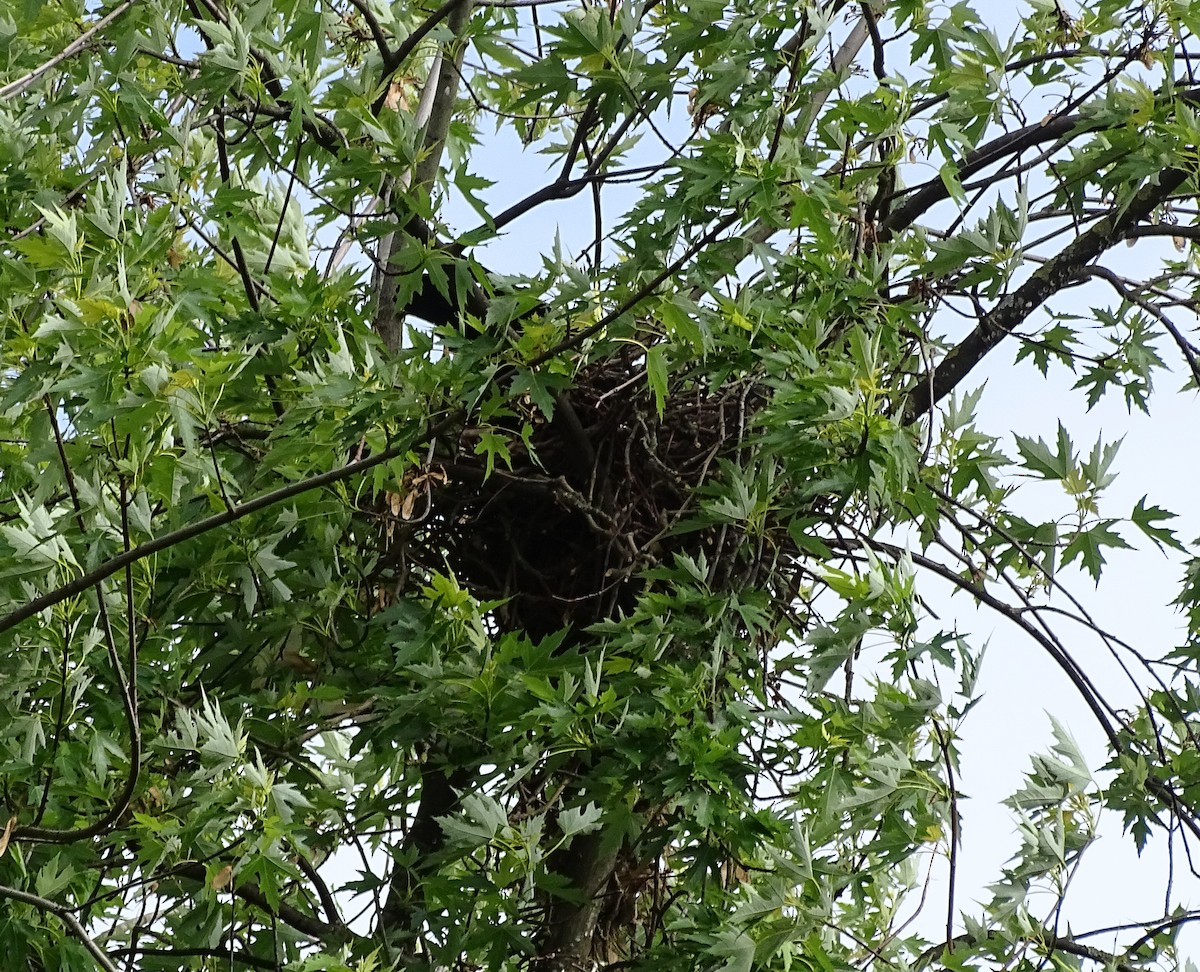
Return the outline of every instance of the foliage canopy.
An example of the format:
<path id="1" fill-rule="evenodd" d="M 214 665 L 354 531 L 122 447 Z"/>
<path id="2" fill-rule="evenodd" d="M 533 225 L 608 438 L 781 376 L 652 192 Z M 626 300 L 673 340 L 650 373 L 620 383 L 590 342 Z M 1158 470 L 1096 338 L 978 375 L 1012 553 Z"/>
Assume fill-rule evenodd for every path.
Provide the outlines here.
<path id="1" fill-rule="evenodd" d="M 961 3 L 732 0 L 447 0 L 439 6 L 366 0 L 12 0 L 0 9 L 0 826 L 0 964 L 6 969 L 841 969 L 1175 967 L 1175 935 L 1196 914 L 1139 907 L 1108 952 L 1057 919 L 1071 874 L 1114 810 L 1137 846 L 1166 835 L 1190 848 L 1200 833 L 1200 560 L 1153 497 L 1113 510 L 1117 447 L 987 428 L 976 416 L 985 361 L 993 394 L 1021 395 L 1017 380 L 1149 413 L 1163 381 L 1196 387 L 1199 2 L 1034 1 L 1014 14 Z M 1095 715 L 1111 751 L 1098 781 L 1063 728 L 1010 799 L 1021 847 L 978 904 L 957 895 L 959 729 L 981 691 L 981 645 L 928 608 L 930 584 L 986 606 L 1049 654 Z M 1134 545 L 1186 565 L 1174 600 L 1188 623 L 1179 643 L 1142 654 L 1092 623 L 1063 582 L 1102 578 L 1110 552 Z M 1118 709 L 1078 659 L 1084 633 L 1123 657 L 1141 701 Z M 1026 479 L 1061 485 L 1060 499 L 1034 515 L 1015 496 Z M 922 893 L 931 865 L 947 895 Z"/>

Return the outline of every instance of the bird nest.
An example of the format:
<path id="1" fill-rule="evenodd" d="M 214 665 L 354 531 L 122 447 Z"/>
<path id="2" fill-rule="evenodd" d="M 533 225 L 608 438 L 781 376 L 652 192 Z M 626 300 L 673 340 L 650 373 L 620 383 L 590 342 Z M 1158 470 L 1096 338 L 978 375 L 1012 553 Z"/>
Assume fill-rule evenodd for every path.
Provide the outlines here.
<path id="1" fill-rule="evenodd" d="M 393 590 L 416 571 L 449 569 L 479 599 L 501 603 L 493 614 L 499 626 L 540 638 L 567 626 L 578 633 L 591 624 L 630 610 L 643 587 L 644 570 L 683 553 L 709 562 L 714 584 L 744 573 L 738 538 L 727 528 L 697 526 L 698 501 L 721 468 L 721 460 L 737 456 L 748 420 L 763 398 L 761 389 L 748 382 L 717 387 L 680 377 L 673 380 L 660 412 L 648 388 L 643 362 L 636 357 L 607 359 L 584 370 L 570 389 L 558 395 L 551 420 L 527 402 L 525 439 L 513 429 L 507 443 L 512 463 L 488 470 L 486 458 L 475 450 L 486 430 L 467 425 L 449 448 L 442 446 L 427 466 L 410 474 L 405 491 L 378 514 L 388 521 L 380 571 L 393 575 Z"/>

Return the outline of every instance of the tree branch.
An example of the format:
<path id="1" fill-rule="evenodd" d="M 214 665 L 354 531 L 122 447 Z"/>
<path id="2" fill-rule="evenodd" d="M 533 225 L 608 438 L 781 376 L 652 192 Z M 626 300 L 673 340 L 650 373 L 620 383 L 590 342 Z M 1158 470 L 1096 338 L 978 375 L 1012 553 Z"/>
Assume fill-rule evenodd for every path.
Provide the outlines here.
<path id="1" fill-rule="evenodd" d="M 1018 154 L 1035 145 L 1073 135 L 1078 135 L 1104 129 L 1105 125 L 1097 121 L 1090 121 L 1082 114 L 1075 113 L 1059 116 L 1007 133 L 968 153 L 956 167 L 956 175 L 960 182 L 965 182 L 970 176 L 1010 156 Z M 892 211 L 879 227 L 879 242 L 887 242 L 899 231 L 908 227 L 937 203 L 949 198 L 951 193 L 944 180 L 940 177 L 930 180 L 921 186 L 901 191 L 896 197 L 907 196 L 907 202 Z M 1200 100 L 1200 89 L 1190 89 L 1170 95 L 1171 99 L 1191 103 Z"/>
<path id="2" fill-rule="evenodd" d="M 473 7 L 473 0 L 448 0 L 416 30 L 397 51 L 397 67 L 425 33 L 447 16 L 453 39 L 435 58 L 418 106 L 417 123 L 423 127 L 422 152 L 411 174 L 411 184 L 431 194 L 451 120 L 458 89 L 459 73 L 466 49 L 465 33 Z M 398 226 L 380 240 L 377 261 L 376 298 L 374 328 L 392 354 L 400 349 L 403 337 L 400 321 L 404 311 L 397 306 L 397 279 L 405 270 L 395 262 L 395 233 L 402 229 Z M 393 203 L 392 197 L 398 189 L 410 189 L 409 173 L 386 181 L 380 193 L 385 206 Z"/>
<path id="3" fill-rule="evenodd" d="M 95 35 L 109 25 L 133 6 L 136 0 L 127 0 L 94 24 L 57 54 L 22 77 L 0 88 L 0 103 L 23 93 L 44 76 L 66 60 L 83 50 Z"/>
<path id="4" fill-rule="evenodd" d="M 59 919 L 67 928 L 71 935 L 78 940 L 94 959 L 104 972 L 118 972 L 116 967 L 94 939 L 92 939 L 72 911 L 55 902 L 43 897 L 4 885 L 0 885 L 0 897 L 28 904 Z"/>
<path id="5" fill-rule="evenodd" d="M 273 908 L 268 899 L 255 882 L 246 882 L 232 887 L 232 893 L 247 903 L 277 917 L 290 927 L 312 938 L 331 945 L 340 945 L 351 941 L 357 937 L 346 926 L 328 923 L 305 913 L 288 904 L 280 902 L 278 909 Z M 208 871 L 202 863 L 193 862 L 171 870 L 173 875 L 204 883 L 208 882 Z"/>
<path id="6" fill-rule="evenodd" d="M 133 677 L 136 670 L 136 659 L 133 630 L 127 633 L 130 640 L 129 666 L 131 674 L 126 674 L 120 658 L 106 601 L 102 578 L 95 582 L 98 612 L 110 663 L 129 732 L 129 766 L 123 786 L 107 812 L 92 824 L 76 829 L 44 828 L 36 825 L 16 828 L 11 832 L 14 839 L 61 843 L 83 840 L 103 834 L 127 811 L 139 781 L 142 750 L 142 743 Z M 87 535 L 80 497 L 69 461 L 54 405 L 48 395 L 43 397 L 68 491 L 81 535 Z M 49 793 L 51 777 L 48 777 L 38 814 L 41 819 Z M 132 617 L 132 602 L 126 607 Z M 127 509 L 123 506 L 123 515 L 127 515 Z"/>
<path id="7" fill-rule="evenodd" d="M 1143 186 L 1125 208 L 1099 221 L 1041 267 L 1023 284 L 1000 300 L 992 310 L 981 318 L 975 329 L 928 372 L 914 381 L 902 417 L 904 425 L 916 421 L 956 387 L 987 354 L 1054 293 L 1079 281 L 1086 265 L 1115 244 L 1124 240 L 1131 229 L 1170 197 L 1192 174 L 1181 169 L 1168 169 L 1159 174 L 1157 181 Z"/>
<path id="8" fill-rule="evenodd" d="M 317 475 L 309 477 L 268 492 L 231 508 L 141 544 L 106 561 L 80 577 L 37 597 L 0 619 L 0 634 L 32 616 L 86 590 L 129 565 L 152 555 L 309 491 L 339 482 L 366 470 L 401 456 L 411 449 L 426 443 L 447 431 L 463 419 L 463 410 L 456 410 L 409 441 Z"/>
<path id="9" fill-rule="evenodd" d="M 370 9 L 369 5 L 362 0 L 349 0 L 350 4 L 358 11 L 367 25 L 385 66 L 391 63 L 393 54 L 378 20 Z M 389 72 L 395 68 L 389 68 Z"/>
<path id="10" fill-rule="evenodd" d="M 1160 307 L 1147 298 L 1136 292 L 1131 283 L 1107 268 L 1099 266 L 1090 266 L 1083 269 L 1089 275 L 1108 282 L 1124 300 L 1141 308 L 1160 322 L 1174 341 L 1189 368 L 1197 387 L 1200 387 L 1200 362 L 1194 349 L 1183 333 Z"/>

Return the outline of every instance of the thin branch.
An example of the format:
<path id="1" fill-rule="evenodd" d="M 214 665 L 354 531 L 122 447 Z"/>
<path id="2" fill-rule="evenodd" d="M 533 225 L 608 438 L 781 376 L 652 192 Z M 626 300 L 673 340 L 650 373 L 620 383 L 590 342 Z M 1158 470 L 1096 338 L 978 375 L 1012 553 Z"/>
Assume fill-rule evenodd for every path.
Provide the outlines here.
<path id="1" fill-rule="evenodd" d="M 680 257 L 657 274 L 633 295 L 623 301 L 593 324 L 573 334 L 559 343 L 531 359 L 526 366 L 531 369 L 536 368 L 562 353 L 578 346 L 591 337 L 599 333 L 654 293 L 663 282 L 672 276 L 703 249 L 717 239 L 723 231 L 733 225 L 741 215 L 735 211 L 722 219 Z"/>
<path id="2" fill-rule="evenodd" d="M 949 807 L 950 825 L 946 925 L 946 950 L 953 951 L 953 932 L 960 832 L 957 786 L 948 740 L 936 718 L 930 721 L 942 755 L 947 777 L 947 782 L 949 793 Z"/>
<path id="3" fill-rule="evenodd" d="M 879 31 L 877 18 L 869 0 L 862 0 L 860 8 L 872 42 L 873 52 L 873 70 L 877 80 L 881 82 L 885 79 L 886 73 L 884 44 Z"/>
<path id="4" fill-rule="evenodd" d="M 1023 942 L 1010 943 L 1032 945 L 1049 953 L 1060 951 L 1101 964 L 1118 972 L 1140 972 L 1132 964 L 1122 961 L 1115 955 L 1094 947 L 1085 945 L 1072 938 L 1050 934 L 1039 939 L 1031 938 Z M 989 933 L 981 938 L 968 933 L 955 937 L 952 942 L 935 945 L 918 956 L 913 967 L 918 972 L 928 966 L 953 945 L 967 946 L 994 942 L 1010 944 L 997 933 Z"/>
<path id="5" fill-rule="evenodd" d="M 257 314 L 260 309 L 258 289 L 241 246 L 239 237 L 235 234 L 231 235 L 231 246 L 240 278 L 251 309 Z M 224 122 L 224 113 L 218 117 L 218 122 L 213 127 L 216 137 L 216 146 L 221 181 L 227 188 L 232 188 L 232 171 L 229 163 Z M 225 215 L 233 217 L 232 210 L 227 210 Z"/>
<path id="6" fill-rule="evenodd" d="M 367 457 L 273 490 L 226 510 L 143 543 L 104 562 L 80 577 L 37 597 L 0 619 L 0 632 L 8 630 L 36 614 L 81 593 L 133 563 L 315 489 L 334 484 L 381 464 L 403 456 L 409 450 L 441 435 L 463 420 L 465 413 L 460 409 L 451 413 L 410 440 Z"/>
<path id="7" fill-rule="evenodd" d="M 276 909 L 255 882 L 247 882 L 233 886 L 232 892 L 235 896 L 275 917 L 297 931 L 327 944 L 343 944 L 354 940 L 357 936 L 343 925 L 330 924 L 305 913 L 286 903 L 280 903 Z M 203 863 L 193 862 L 174 869 L 173 874 L 203 883 L 208 882 L 208 872 Z"/>
<path id="8" fill-rule="evenodd" d="M 523 8 L 527 7 L 534 8 L 562 2 L 577 2 L 577 0 L 476 0 L 476 6 L 487 8 Z"/>
<path id="9" fill-rule="evenodd" d="M 1035 627 L 1024 617 L 1024 613 L 932 558 L 872 538 L 860 536 L 852 539 L 830 538 L 825 541 L 830 547 L 846 550 L 867 549 L 882 552 L 897 560 L 907 555 L 915 564 L 928 570 L 969 594 L 1013 623 L 1039 644 L 1063 671 L 1081 696 L 1104 732 L 1113 751 L 1117 753 L 1127 751 L 1105 710 L 1109 708 L 1093 687 L 1086 675 L 1068 653 L 1049 636 Z M 1147 791 L 1161 800 L 1193 835 L 1200 839 L 1200 825 L 1192 808 L 1162 779 L 1151 773 L 1146 776 L 1144 785 Z"/>
<path id="10" fill-rule="evenodd" d="M 366 23 L 382 59 L 385 65 L 389 64 L 393 57 L 391 50 L 380 24 L 368 5 L 362 0 L 347 0 L 360 14 Z"/>
<path id="11" fill-rule="evenodd" d="M 384 67 L 385 71 L 383 80 L 396 71 L 412 53 L 429 32 L 446 18 L 458 7 L 463 4 L 464 0 L 446 0 L 443 4 L 420 24 L 405 39 L 391 56 L 385 59 Z"/>
<path id="12" fill-rule="evenodd" d="M 13 839 L 61 843 L 66 843 L 88 839 L 105 833 L 128 809 L 139 780 L 142 747 L 136 699 L 118 652 L 101 576 L 88 586 L 95 588 L 99 615 L 107 652 L 129 732 L 130 764 L 123 786 L 110 807 L 99 819 L 84 827 L 73 829 L 46 828 L 35 825 L 14 828 Z M 44 400 L 69 494 L 81 534 L 86 535 L 86 525 L 83 518 L 82 505 L 66 452 L 64 440 L 53 404 L 47 395 Z"/>
<path id="13" fill-rule="evenodd" d="M 5 885 L 0 885 L 0 897 L 30 905 L 57 918 L 65 925 L 72 936 L 77 939 L 95 960 L 104 972 L 117 972 L 117 968 L 70 910 L 46 898 Z"/>
<path id="14" fill-rule="evenodd" d="M 81 34 L 58 54 L 20 78 L 0 88 L 0 101 L 5 101 L 25 92 L 41 78 L 53 70 L 61 63 L 83 50 L 97 33 L 105 28 L 132 7 L 137 0 L 127 0 Z"/>
<path id="15" fill-rule="evenodd" d="M 1126 280 L 1107 268 L 1099 266 L 1090 266 L 1084 269 L 1087 274 L 1108 282 L 1118 293 L 1121 297 L 1155 317 L 1165 328 L 1178 347 L 1198 387 L 1200 387 L 1200 362 L 1192 345 L 1165 312 L 1151 301 L 1137 293 L 1128 284 Z"/>
<path id="16" fill-rule="evenodd" d="M 1091 686 L 1082 680 L 1078 667 L 1047 635 L 1037 629 L 1024 617 L 1022 612 L 994 595 L 983 586 L 975 584 L 944 564 L 927 556 L 870 538 L 860 536 L 856 538 L 826 538 L 829 547 L 846 550 L 867 549 L 881 552 L 899 560 L 907 556 L 915 563 L 942 578 L 994 610 L 1017 626 L 1042 647 L 1064 672 L 1080 694 L 1116 752 L 1123 749 L 1119 737 L 1104 708 Z"/>
<path id="17" fill-rule="evenodd" d="M 138 956 L 148 956 L 175 959 L 201 957 L 218 959 L 229 964 L 230 968 L 240 965 L 277 972 L 280 968 L 278 961 L 255 956 L 243 951 L 236 951 L 228 947 L 200 948 L 184 948 L 178 949 L 150 947 L 130 947 L 115 950 L 112 955 L 132 959 Z M 186 968 L 185 964 L 181 963 L 179 968 Z"/>

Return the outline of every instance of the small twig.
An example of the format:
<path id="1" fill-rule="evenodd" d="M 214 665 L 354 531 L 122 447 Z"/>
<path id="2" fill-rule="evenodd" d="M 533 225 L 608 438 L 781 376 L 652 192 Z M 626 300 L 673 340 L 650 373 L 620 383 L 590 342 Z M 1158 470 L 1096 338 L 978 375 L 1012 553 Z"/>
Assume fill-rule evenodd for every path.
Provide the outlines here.
<path id="1" fill-rule="evenodd" d="M 378 20 L 368 6 L 363 0 L 349 0 L 352 6 L 356 8 L 366 23 L 385 65 L 390 63 L 393 56 L 389 45 Z"/>

